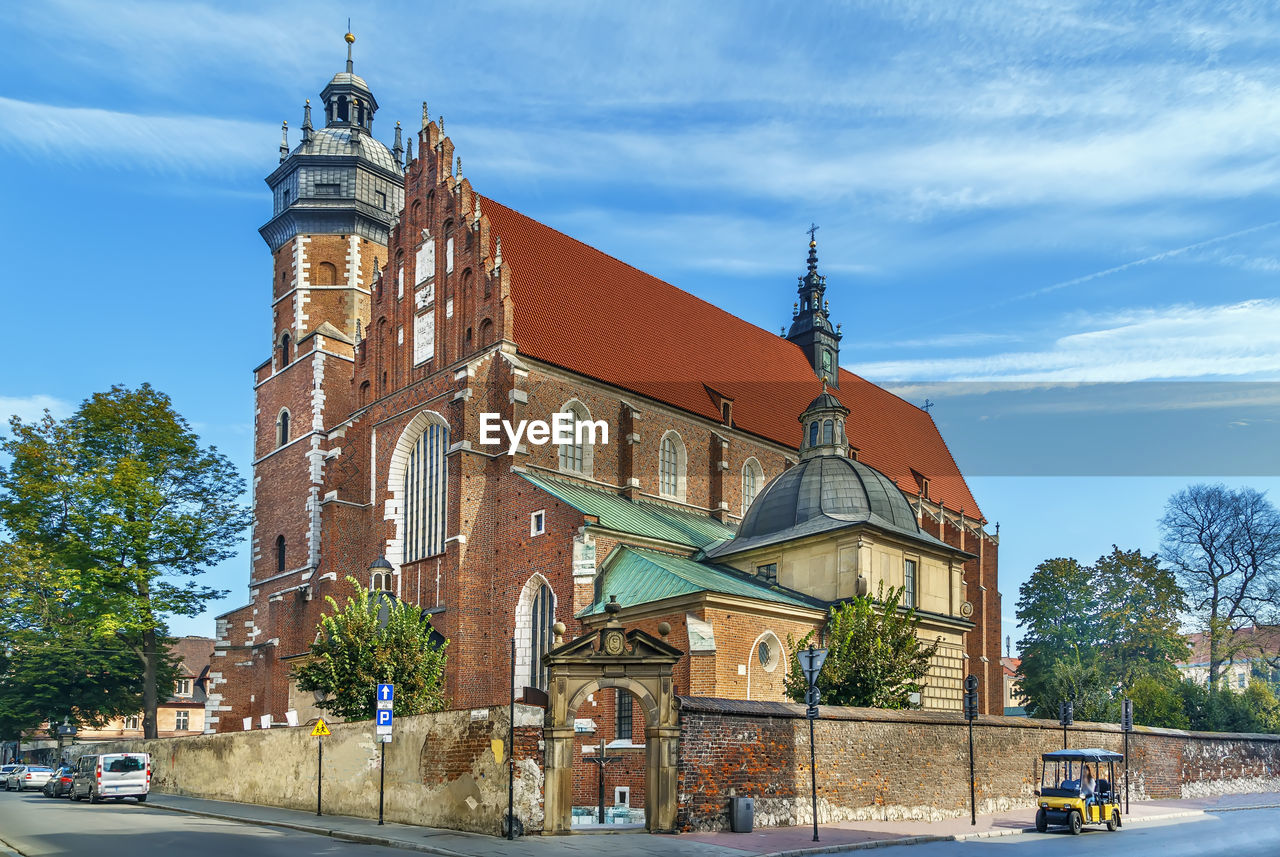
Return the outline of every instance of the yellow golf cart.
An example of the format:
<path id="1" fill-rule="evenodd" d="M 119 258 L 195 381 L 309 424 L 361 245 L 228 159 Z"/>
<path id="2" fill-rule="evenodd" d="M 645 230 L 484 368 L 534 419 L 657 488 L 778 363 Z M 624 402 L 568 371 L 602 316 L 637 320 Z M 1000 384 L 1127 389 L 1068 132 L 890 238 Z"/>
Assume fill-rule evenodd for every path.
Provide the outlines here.
<path id="1" fill-rule="evenodd" d="M 1102 749 L 1065 749 L 1043 754 L 1042 784 L 1037 792 L 1039 807 L 1036 816 L 1036 831 L 1045 832 L 1050 825 L 1065 826 L 1071 834 L 1078 835 L 1086 824 L 1105 824 L 1109 831 L 1116 831 L 1122 825 L 1120 795 L 1116 785 L 1116 763 L 1123 763 L 1124 755 Z M 1091 779 L 1092 789 L 1087 786 Z"/>

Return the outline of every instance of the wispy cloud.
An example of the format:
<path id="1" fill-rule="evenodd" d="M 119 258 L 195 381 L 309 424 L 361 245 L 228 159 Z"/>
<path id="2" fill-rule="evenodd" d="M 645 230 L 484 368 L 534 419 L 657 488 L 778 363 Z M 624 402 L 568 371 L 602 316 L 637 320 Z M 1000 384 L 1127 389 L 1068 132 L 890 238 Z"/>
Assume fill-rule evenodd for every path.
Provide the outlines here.
<path id="1" fill-rule="evenodd" d="M 0 136 L 0 151 L 30 159 L 53 160 L 68 166 L 139 170 L 161 173 L 225 172 L 228 168 L 261 170 L 272 162 L 265 156 L 264 140 L 270 139 L 271 126 L 260 123 L 195 116 L 150 116 L 92 108 L 55 106 L 0 97 L 0 110 L 12 119 L 9 132 Z"/>
<path id="2" fill-rule="evenodd" d="M 1050 338 L 1043 349 L 1000 352 L 985 355 L 872 362 L 850 367 L 866 377 L 883 382 L 936 381 L 1113 382 L 1164 379 L 1229 378 L 1267 380 L 1280 378 L 1280 301 L 1259 299 L 1218 306 L 1181 305 L 1074 318 L 1075 331 Z"/>
<path id="3" fill-rule="evenodd" d="M 7 423 L 9 417 L 16 416 L 25 422 L 30 422 L 42 418 L 44 410 L 48 410 L 53 417 L 60 419 L 69 416 L 73 410 L 71 403 L 53 396 L 42 394 L 35 394 L 30 396 L 20 397 L 0 396 L 0 421 Z"/>

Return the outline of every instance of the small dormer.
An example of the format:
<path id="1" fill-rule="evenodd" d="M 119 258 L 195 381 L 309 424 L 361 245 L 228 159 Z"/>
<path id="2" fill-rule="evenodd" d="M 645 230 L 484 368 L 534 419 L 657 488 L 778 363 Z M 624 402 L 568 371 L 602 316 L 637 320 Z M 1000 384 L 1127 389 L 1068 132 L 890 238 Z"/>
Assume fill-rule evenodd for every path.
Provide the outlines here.
<path id="1" fill-rule="evenodd" d="M 848 457 L 849 451 L 845 423 L 850 411 L 828 391 L 824 382 L 822 393 L 808 406 L 799 419 L 803 432 L 800 450 L 800 461 L 823 456 Z"/>

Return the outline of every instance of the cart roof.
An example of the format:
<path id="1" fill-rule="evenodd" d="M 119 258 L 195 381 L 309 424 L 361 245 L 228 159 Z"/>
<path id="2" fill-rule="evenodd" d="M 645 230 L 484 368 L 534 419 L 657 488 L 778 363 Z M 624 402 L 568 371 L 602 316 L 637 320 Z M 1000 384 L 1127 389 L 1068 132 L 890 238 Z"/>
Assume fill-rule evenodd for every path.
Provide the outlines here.
<path id="1" fill-rule="evenodd" d="M 1099 749 L 1065 749 L 1042 754 L 1042 759 L 1047 762 L 1063 762 L 1067 761 L 1084 762 L 1121 762 L 1124 758 L 1122 754 L 1107 750 Z"/>

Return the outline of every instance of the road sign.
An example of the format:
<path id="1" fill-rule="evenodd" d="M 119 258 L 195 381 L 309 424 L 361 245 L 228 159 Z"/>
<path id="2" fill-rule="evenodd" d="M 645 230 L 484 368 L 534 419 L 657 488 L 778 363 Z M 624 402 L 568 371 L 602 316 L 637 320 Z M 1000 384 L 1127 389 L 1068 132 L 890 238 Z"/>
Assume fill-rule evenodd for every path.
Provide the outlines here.
<path id="1" fill-rule="evenodd" d="M 964 685 L 965 690 L 963 711 L 965 718 L 971 721 L 977 718 L 979 713 L 978 696 L 977 697 L 978 680 L 975 675 L 970 675 L 965 678 Z"/>
<path id="2" fill-rule="evenodd" d="M 1060 725 L 1066 727 L 1074 724 L 1073 715 L 1073 701 L 1060 702 Z"/>
<path id="3" fill-rule="evenodd" d="M 376 713 L 376 734 L 381 735 L 388 735 L 392 734 L 392 711 L 387 709 L 379 709 Z"/>
<path id="4" fill-rule="evenodd" d="M 1133 731 L 1133 703 L 1131 699 L 1125 699 L 1122 703 L 1122 731 L 1129 732 Z"/>
<path id="5" fill-rule="evenodd" d="M 322 718 L 317 720 L 311 733 L 311 737 L 322 737 L 331 735 L 330 729 Z"/>
<path id="6" fill-rule="evenodd" d="M 394 699 L 394 686 L 389 683 L 377 685 L 377 700 L 380 702 L 392 702 Z"/>
<path id="7" fill-rule="evenodd" d="M 818 718 L 819 714 L 819 710 L 817 705 L 810 705 L 806 710 L 806 717 L 811 720 Z"/>
<path id="8" fill-rule="evenodd" d="M 827 656 L 829 650 L 812 647 L 798 651 L 798 658 L 808 686 L 815 686 L 818 675 Z"/>

